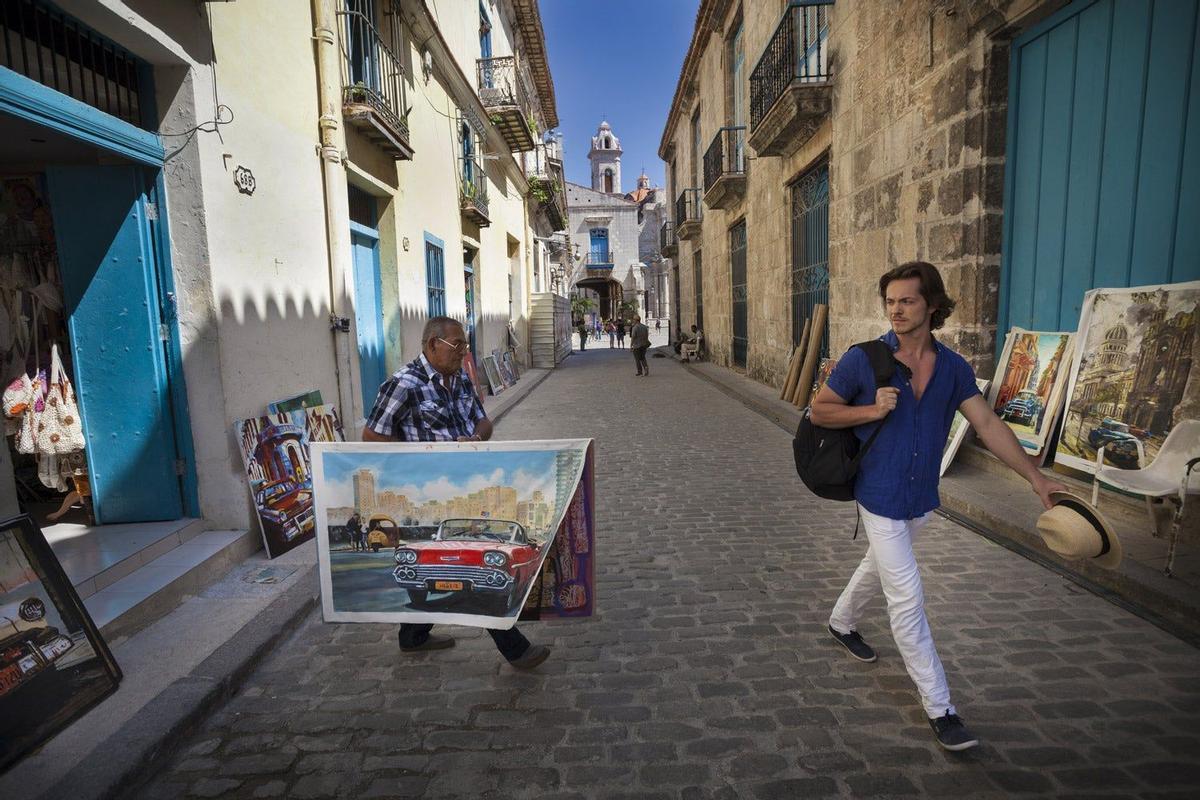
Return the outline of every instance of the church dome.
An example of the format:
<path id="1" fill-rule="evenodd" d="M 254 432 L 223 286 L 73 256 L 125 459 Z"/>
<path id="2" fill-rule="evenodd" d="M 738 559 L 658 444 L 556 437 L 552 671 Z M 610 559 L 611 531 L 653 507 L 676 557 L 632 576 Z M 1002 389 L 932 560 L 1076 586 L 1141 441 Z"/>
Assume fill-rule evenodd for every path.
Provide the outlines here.
<path id="1" fill-rule="evenodd" d="M 1107 330 L 1104 337 L 1106 341 L 1127 341 L 1129 337 L 1128 330 L 1124 325 L 1119 324 L 1113 326 Z"/>

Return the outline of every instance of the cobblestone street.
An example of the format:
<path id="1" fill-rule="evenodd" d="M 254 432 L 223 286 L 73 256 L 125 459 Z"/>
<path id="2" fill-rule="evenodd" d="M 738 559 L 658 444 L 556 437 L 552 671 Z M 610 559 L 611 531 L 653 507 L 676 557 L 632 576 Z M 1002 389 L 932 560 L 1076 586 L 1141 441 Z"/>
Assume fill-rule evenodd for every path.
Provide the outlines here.
<path id="1" fill-rule="evenodd" d="M 881 601 L 872 606 L 860 630 L 881 656 L 873 665 L 852 660 L 825 631 L 829 610 L 866 547 L 864 536 L 852 542 L 853 506 L 814 500 L 794 476 L 788 434 L 669 359 L 650 358 L 651 377 L 635 378 L 631 353 L 600 346 L 573 355 L 496 426 L 499 440 L 592 437 L 597 441 L 597 615 L 592 619 L 523 625 L 531 641 L 553 645 L 553 656 L 534 673 L 519 674 L 504 664 L 488 637 L 474 630 L 441 628 L 459 641 L 454 649 L 411 656 L 398 653 L 395 625 L 323 624 L 317 611 L 245 680 L 241 691 L 197 729 L 142 797 L 775 798 L 894 795 L 1195 797 L 1200 783 L 1200 655 L 1193 647 L 984 538 L 936 516 L 917 546 L 932 629 L 958 709 L 983 744 L 961 755 L 938 748 L 889 632 Z"/>

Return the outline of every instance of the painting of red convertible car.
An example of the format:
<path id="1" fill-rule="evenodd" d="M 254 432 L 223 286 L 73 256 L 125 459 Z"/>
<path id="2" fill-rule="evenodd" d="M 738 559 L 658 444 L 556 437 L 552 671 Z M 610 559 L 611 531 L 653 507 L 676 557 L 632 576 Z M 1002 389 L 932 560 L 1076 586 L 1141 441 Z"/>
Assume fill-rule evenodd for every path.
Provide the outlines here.
<path id="1" fill-rule="evenodd" d="M 442 520 L 432 542 L 408 542 L 395 548 L 393 577 L 399 586 L 406 589 L 413 604 L 423 604 L 432 593 L 451 593 L 460 597 L 475 596 L 487 598 L 491 605 L 510 611 L 523 598 L 536 573 L 540 557 L 541 542 L 529 537 L 524 526 L 514 521 L 483 518 L 456 518 Z"/>

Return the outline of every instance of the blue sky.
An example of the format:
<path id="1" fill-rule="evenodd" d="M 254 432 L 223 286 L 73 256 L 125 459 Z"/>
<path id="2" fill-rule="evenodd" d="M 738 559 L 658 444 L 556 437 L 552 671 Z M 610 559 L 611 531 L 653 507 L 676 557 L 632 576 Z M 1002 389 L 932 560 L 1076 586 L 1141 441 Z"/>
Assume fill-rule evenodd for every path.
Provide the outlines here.
<path id="1" fill-rule="evenodd" d="M 539 5 L 546 37 L 561 131 L 564 135 L 566 178 L 572 182 L 590 186 L 590 170 L 587 158 L 591 137 L 605 116 L 622 143 L 622 191 L 632 191 L 643 165 L 653 185 L 665 186 L 665 167 L 656 154 L 678 77 L 695 22 L 698 0 L 540 0 Z M 605 74 L 609 77 L 598 82 L 595 76 Z"/>

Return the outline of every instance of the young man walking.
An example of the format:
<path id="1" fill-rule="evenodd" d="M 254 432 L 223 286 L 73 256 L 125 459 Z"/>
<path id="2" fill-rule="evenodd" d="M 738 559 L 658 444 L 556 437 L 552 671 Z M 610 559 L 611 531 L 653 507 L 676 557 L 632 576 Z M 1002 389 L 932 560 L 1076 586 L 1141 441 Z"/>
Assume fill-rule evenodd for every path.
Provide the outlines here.
<path id="1" fill-rule="evenodd" d="M 892 329 L 880 339 L 891 347 L 898 364 L 889 386 L 877 388 L 867 354 L 858 347 L 846 352 L 811 406 L 812 423 L 828 428 L 852 428 L 861 442 L 882 425 L 878 437 L 860 465 L 854 490 L 869 549 L 833 608 L 829 623 L 830 634 L 854 657 L 865 662 L 876 661 L 876 653 L 855 630 L 865 607 L 883 589 L 893 636 L 939 743 L 948 750 L 965 750 L 979 744 L 957 714 L 925 615 L 921 578 L 913 552 L 913 541 L 939 503 L 938 484 L 941 455 L 955 410 L 961 412 L 983 442 L 1003 462 L 1027 480 L 1046 508 L 1053 506 L 1048 494 L 1066 488 L 1042 475 L 1022 449 L 1011 429 L 1000 421 L 977 390 L 973 370 L 963 357 L 937 341 L 931 333 L 942 326 L 955 307 L 935 266 L 924 262 L 908 262 L 883 275 L 878 288 Z"/>
<path id="2" fill-rule="evenodd" d="M 646 355 L 650 343 L 649 338 L 649 329 L 642 321 L 640 316 L 635 316 L 631 332 L 631 347 L 635 360 L 637 371 L 637 376 L 649 376 L 649 370 Z"/>
<path id="3" fill-rule="evenodd" d="M 362 434 L 362 441 L 484 441 L 491 437 L 494 428 L 486 415 L 473 385 L 462 366 L 469 345 L 463 326 L 452 318 L 440 316 L 429 320 L 423 329 L 423 353 L 387 380 L 381 387 Z M 515 669 L 533 669 L 549 656 L 549 647 L 530 644 L 515 626 L 508 630 L 488 630 L 498 649 Z M 401 624 L 398 635 L 400 650 L 409 653 L 453 647 L 455 642 L 450 636 L 430 634 L 432 624 Z"/>

